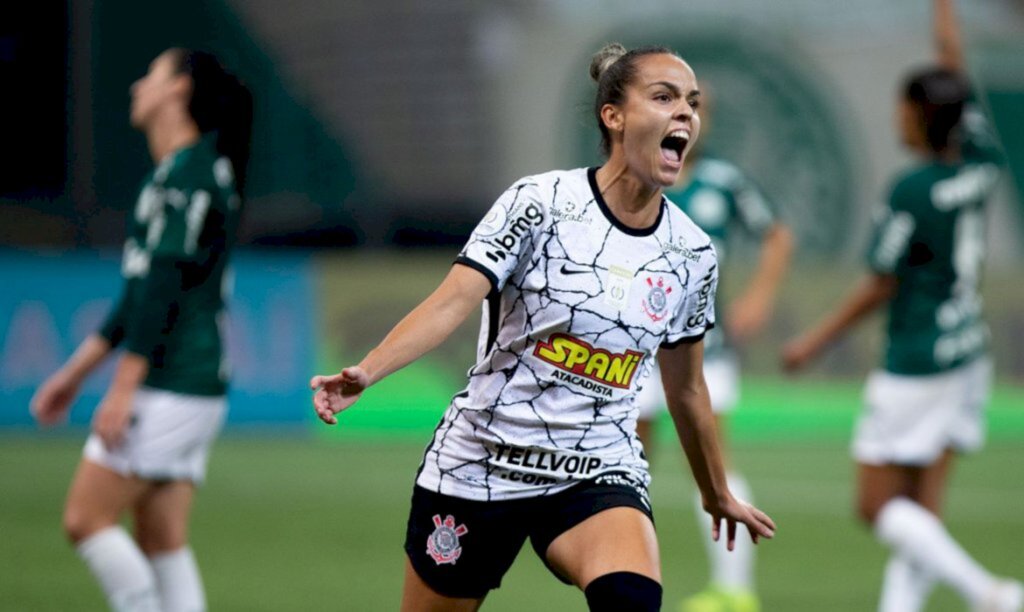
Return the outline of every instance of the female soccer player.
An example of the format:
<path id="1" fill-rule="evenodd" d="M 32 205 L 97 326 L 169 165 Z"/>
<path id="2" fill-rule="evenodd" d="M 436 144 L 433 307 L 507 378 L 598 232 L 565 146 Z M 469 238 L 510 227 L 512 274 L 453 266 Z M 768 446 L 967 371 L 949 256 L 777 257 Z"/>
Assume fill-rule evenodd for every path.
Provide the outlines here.
<path id="1" fill-rule="evenodd" d="M 122 296 L 99 331 L 86 339 L 62 368 L 41 385 L 30 406 L 38 422 L 48 426 L 65 418 L 82 382 L 117 346 L 123 348 L 112 382 L 94 416 L 90 436 L 68 494 L 63 521 L 68 536 L 97 579 L 114 611 L 204 611 L 205 597 L 200 575 L 187 541 L 188 520 L 195 487 L 204 480 L 209 449 L 225 418 L 227 373 L 222 337 L 224 271 L 237 229 L 250 138 L 252 109 L 249 91 L 209 53 L 174 48 L 164 52 L 151 62 L 147 74 L 131 86 L 131 124 L 145 135 L 156 167 L 147 177 L 132 213 L 121 267 L 125 282 Z M 118 525 L 121 515 L 130 511 L 134 519 L 134 540 Z"/>
<path id="2" fill-rule="evenodd" d="M 742 294 L 731 301 L 725 326 L 717 326 L 704 337 L 704 373 L 721 442 L 726 438 L 725 417 L 739 402 L 739 362 L 732 345 L 747 341 L 761 331 L 769 318 L 778 288 L 788 266 L 793 243 L 792 232 L 779 218 L 774 207 L 758 188 L 734 164 L 702 154 L 699 142 L 689 154 L 675 186 L 666 191 L 666 196 L 712 238 L 720 265 L 724 260 L 728 241 L 738 230 L 761 242 L 758 266 Z M 710 566 L 710 583 L 706 589 L 685 601 L 682 606 L 683 612 L 702 612 L 721 609 L 739 612 L 756 612 L 761 608 L 754 589 L 754 546 L 740 537 L 733 551 L 726 551 L 724 543 L 706 539 Z M 657 417 L 665 407 L 665 397 L 661 389 L 659 370 L 656 366 L 637 397 L 639 412 L 637 431 L 648 458 L 652 456 L 655 442 L 653 427 Z M 745 478 L 735 469 L 727 469 L 728 488 L 741 499 L 752 502 L 751 492 Z M 702 130 L 706 136 L 709 125 L 710 102 L 706 83 L 702 90 Z M 698 510 L 699 523 L 704 528 L 707 524 Z M 696 499 L 699 508 L 701 502 L 699 494 Z"/>
<path id="3" fill-rule="evenodd" d="M 921 609 L 933 584 L 938 580 L 955 588 L 974 610 L 995 612 L 1018 611 L 1024 607 L 1024 590 L 1019 582 L 996 578 L 969 556 L 946 530 L 941 521 L 941 505 L 955 452 L 978 450 L 984 438 L 983 410 L 990 386 L 991 366 L 986 347 L 988 332 L 980 316 L 981 306 L 978 283 L 985 242 L 983 236 L 985 204 L 999 173 L 991 137 L 977 132 L 982 118 L 969 107 L 969 90 L 960 73 L 963 67 L 959 33 L 951 0 L 935 0 L 935 29 L 939 52 L 939 66 L 910 74 L 899 105 L 899 123 L 904 143 L 921 161 L 896 179 L 887 205 L 878 216 L 868 259 L 871 272 L 830 315 L 784 348 L 784 364 L 791 369 L 801 368 L 872 310 L 889 305 L 888 342 L 884 367 L 870 375 L 865 393 L 867 409 L 859 421 L 852 449 L 858 468 L 858 513 L 890 551 L 879 609 L 883 612 L 913 612 Z"/>
<path id="4" fill-rule="evenodd" d="M 625 49 L 611 44 L 595 55 L 590 74 L 599 82 L 594 108 L 608 162 L 600 168 L 554 171 L 519 180 L 502 195 L 476 229 L 441 286 L 405 318 L 358 365 L 311 380 L 316 414 L 330 425 L 375 382 L 416 359 L 440 343 L 484 300 L 478 357 L 465 390 L 455 396 L 435 432 L 418 472 L 407 530 L 403 610 L 475 610 L 499 583 L 527 537 L 554 574 L 584 591 L 591 610 L 657 610 L 661 600 L 659 557 L 647 492 L 649 478 L 635 430 L 634 396 L 639 365 L 657 354 L 667 373 L 664 384 L 672 414 L 718 538 L 723 519 L 731 547 L 737 524 L 746 524 L 754 539 L 773 536 L 774 524 L 766 515 L 728 493 L 702 371 L 703 334 L 712 325 L 717 266 L 710 240 L 681 211 L 665 202 L 661 190 L 675 183 L 689 145 L 699 134 L 698 91 L 694 72 L 677 55 L 664 48 Z"/>

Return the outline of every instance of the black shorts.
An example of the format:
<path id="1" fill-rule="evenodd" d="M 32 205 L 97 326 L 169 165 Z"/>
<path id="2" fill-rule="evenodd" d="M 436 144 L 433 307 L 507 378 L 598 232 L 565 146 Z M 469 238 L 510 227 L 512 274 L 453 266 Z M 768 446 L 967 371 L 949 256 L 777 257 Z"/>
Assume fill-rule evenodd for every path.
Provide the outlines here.
<path id="1" fill-rule="evenodd" d="M 475 501 L 441 494 L 416 486 L 413 493 L 405 543 L 405 549 L 413 567 L 421 579 L 435 591 L 448 597 L 481 598 L 490 590 L 499 587 L 503 576 L 511 566 L 525 540 L 529 538 L 537 554 L 546 563 L 546 549 L 559 535 L 601 511 L 616 507 L 634 507 L 653 519 L 646 488 L 632 476 L 624 473 L 608 473 L 580 483 L 553 495 L 504 501 Z M 556 573 L 557 578 L 568 584 L 565 578 Z"/>

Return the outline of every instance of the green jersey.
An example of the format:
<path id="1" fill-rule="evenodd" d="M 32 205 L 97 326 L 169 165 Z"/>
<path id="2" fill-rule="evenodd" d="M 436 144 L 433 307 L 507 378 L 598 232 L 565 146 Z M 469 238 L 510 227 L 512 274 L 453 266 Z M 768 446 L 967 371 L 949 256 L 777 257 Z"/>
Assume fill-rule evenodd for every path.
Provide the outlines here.
<path id="1" fill-rule="evenodd" d="M 895 180 L 887 206 L 882 207 L 876 219 L 868 255 L 869 266 L 874 273 L 897 276 L 898 288 L 890 304 L 884 367 L 890 372 L 907 375 L 938 373 L 958 366 L 986 353 L 989 333 L 981 317 L 981 298 L 978 290 L 981 265 L 985 255 L 985 203 L 1000 175 L 997 150 L 980 113 L 968 106 L 964 119 L 966 138 L 962 161 L 951 163 L 929 162 L 906 171 Z"/>
<path id="2" fill-rule="evenodd" d="M 751 236 L 759 239 L 777 220 L 775 208 L 759 189 L 736 166 L 718 159 L 704 158 L 694 164 L 688 183 L 683 187 L 666 191 L 666 196 L 710 236 L 717 252 L 720 269 L 726 258 L 728 237 L 738 228 Z M 727 350 L 726 337 L 722 327 L 723 317 L 718 317 L 716 327 L 705 335 L 705 354 L 712 359 Z"/>
<path id="3" fill-rule="evenodd" d="M 125 280 L 123 293 L 99 332 L 108 342 L 149 359 L 149 372 L 144 384 L 150 387 L 194 395 L 223 395 L 227 387 L 227 371 L 222 333 L 224 303 L 223 286 L 228 252 L 235 240 L 240 204 L 230 160 L 217 154 L 212 136 L 204 136 L 199 142 L 169 155 L 146 177 L 129 222 L 128 236 L 123 249 L 122 275 Z"/>

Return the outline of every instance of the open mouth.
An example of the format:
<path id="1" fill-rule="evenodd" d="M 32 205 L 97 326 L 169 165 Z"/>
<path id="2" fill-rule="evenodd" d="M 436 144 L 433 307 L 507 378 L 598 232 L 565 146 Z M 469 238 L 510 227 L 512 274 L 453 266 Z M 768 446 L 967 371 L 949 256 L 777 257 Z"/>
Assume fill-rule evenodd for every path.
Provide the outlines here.
<path id="1" fill-rule="evenodd" d="M 679 163 L 682 161 L 683 153 L 689 140 L 689 135 L 682 131 L 677 131 L 664 138 L 661 142 L 661 149 L 664 158 L 670 162 Z"/>

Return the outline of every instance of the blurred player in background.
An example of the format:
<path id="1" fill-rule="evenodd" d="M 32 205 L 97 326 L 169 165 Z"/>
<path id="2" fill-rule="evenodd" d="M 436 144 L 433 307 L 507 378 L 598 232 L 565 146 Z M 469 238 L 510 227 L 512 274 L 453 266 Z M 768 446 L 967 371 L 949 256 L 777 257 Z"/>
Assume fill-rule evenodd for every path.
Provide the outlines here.
<path id="1" fill-rule="evenodd" d="M 759 262 L 742 295 L 731 301 L 725 323 L 709 330 L 704 339 L 704 373 L 723 450 L 725 431 L 725 415 L 737 405 L 739 398 L 739 363 L 732 344 L 746 342 L 761 331 L 770 317 L 777 290 L 788 266 L 793 243 L 792 231 L 779 220 L 774 208 L 758 188 L 735 166 L 723 160 L 700 155 L 704 151 L 698 143 L 686 160 L 678 182 L 665 193 L 669 200 L 687 214 L 713 240 L 720 265 L 725 259 L 728 239 L 738 230 L 761 241 Z M 709 588 L 682 603 L 685 612 L 756 612 L 760 607 L 754 591 L 754 548 L 744 537 L 738 540 L 733 551 L 726 550 L 725 543 L 706 538 L 711 569 Z M 652 457 L 655 441 L 653 427 L 657 416 L 667 407 L 657 366 L 636 399 L 640 413 L 636 430 L 648 457 Z M 729 489 L 741 499 L 752 502 L 752 495 L 746 480 L 733 468 L 727 474 Z M 707 134 L 711 107 L 707 84 L 702 84 L 702 131 Z M 696 497 L 699 524 L 705 529 L 711 528 L 700 510 L 701 497 Z"/>
<path id="2" fill-rule="evenodd" d="M 865 392 L 866 408 L 859 421 L 852 449 L 858 465 L 858 514 L 890 549 L 879 608 L 883 612 L 912 612 L 922 609 L 932 586 L 939 581 L 954 587 L 975 611 L 997 612 L 1020 611 L 1024 605 L 1024 590 L 1019 582 L 994 577 L 963 550 L 941 523 L 942 502 L 955 453 L 977 450 L 984 441 L 984 408 L 991 385 L 992 366 L 987 353 L 988 330 L 982 319 L 978 285 L 984 253 L 985 204 L 999 176 L 999 154 L 982 116 L 970 102 L 970 90 L 963 76 L 964 65 L 959 29 L 952 0 L 935 0 L 935 30 L 939 65 L 910 74 L 898 107 L 903 143 L 920 159 L 916 166 L 896 177 L 887 206 L 879 211 L 868 256 L 870 273 L 829 316 L 785 347 L 782 359 L 790 370 L 804 366 L 870 312 L 886 304 L 889 312 L 888 339 L 884 368 L 870 375 Z"/>
<path id="3" fill-rule="evenodd" d="M 237 229 L 251 134 L 252 102 L 248 90 L 209 53 L 174 48 L 153 59 L 146 74 L 131 86 L 131 125 L 143 133 L 156 166 L 146 178 L 130 218 L 122 265 L 124 291 L 100 331 L 86 338 L 61 369 L 45 381 L 32 400 L 31 409 L 39 423 L 49 425 L 65 419 L 83 381 L 117 347 L 123 348 L 112 382 L 93 417 L 92 430 L 68 493 L 63 521 L 68 536 L 101 585 L 112 609 L 119 611 L 205 611 L 204 588 L 186 536 L 195 487 L 204 481 L 209 449 L 225 418 L 228 375 L 223 341 L 225 269 Z M 123 513 L 134 516 L 134 539 L 118 524 Z"/>
<path id="4" fill-rule="evenodd" d="M 437 429 L 418 472 L 407 530 L 403 610 L 475 610 L 499 583 L 527 538 L 555 575 L 583 590 L 591 610 L 656 610 L 661 607 L 660 562 L 647 490 L 649 474 L 635 431 L 636 368 L 656 353 L 668 373 L 663 382 L 669 405 L 717 537 L 723 519 L 731 549 L 738 524 L 745 524 L 753 538 L 772 536 L 774 525 L 766 515 L 730 495 L 719 453 L 702 366 L 704 331 L 712 326 L 717 263 L 709 237 L 662 197 L 662 189 L 676 183 L 689 144 L 699 133 L 697 81 L 689 65 L 665 48 L 626 49 L 610 44 L 594 56 L 590 74 L 598 83 L 595 112 L 608 160 L 601 168 L 555 171 L 521 179 L 503 194 L 474 232 L 442 285 L 400 323 L 360 364 L 333 376 L 313 377 L 315 410 L 329 425 L 373 383 L 415 360 L 444 340 L 482 301 L 485 305 L 478 354 L 467 388 L 455 396 Z"/>

